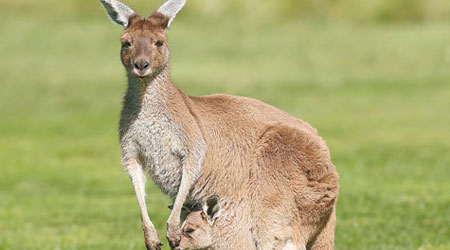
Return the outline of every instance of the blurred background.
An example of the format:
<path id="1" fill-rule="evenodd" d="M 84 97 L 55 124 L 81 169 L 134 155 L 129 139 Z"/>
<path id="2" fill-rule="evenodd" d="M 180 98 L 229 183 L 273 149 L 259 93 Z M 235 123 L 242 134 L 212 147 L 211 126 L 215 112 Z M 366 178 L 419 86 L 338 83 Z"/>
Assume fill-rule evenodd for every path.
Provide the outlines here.
<path id="1" fill-rule="evenodd" d="M 450 2 L 446 0 L 190 0 L 172 25 L 169 40 L 172 58 L 172 77 L 176 85 L 190 95 L 205 95 L 219 92 L 255 97 L 284 110 L 316 126 L 330 147 L 332 158 L 340 174 L 340 195 L 337 212 L 336 249 L 406 249 L 437 250 L 450 249 L 450 130 Z M 112 24 L 97 0 L 0 0 L 0 199 L 0 249 L 144 249 L 139 213 L 132 187 L 121 166 L 117 132 L 119 116 L 126 78 L 119 57 L 121 27 Z M 149 182 L 148 190 L 149 213 L 165 243 L 165 223 L 169 214 L 167 207 L 171 202 Z M 126 4 L 143 15 L 149 15 L 162 4 L 162 0 L 125 0 Z"/>

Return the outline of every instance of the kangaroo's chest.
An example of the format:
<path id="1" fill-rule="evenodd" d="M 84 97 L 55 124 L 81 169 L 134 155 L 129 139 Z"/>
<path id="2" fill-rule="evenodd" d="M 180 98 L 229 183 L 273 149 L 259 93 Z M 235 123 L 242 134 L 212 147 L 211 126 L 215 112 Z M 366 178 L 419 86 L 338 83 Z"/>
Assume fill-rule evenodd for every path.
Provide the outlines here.
<path id="1" fill-rule="evenodd" d="M 172 118 L 163 112 L 158 113 L 148 114 L 139 117 L 131 126 L 132 139 L 136 149 L 141 157 L 142 163 L 149 173 L 157 186 L 166 194 L 173 198 L 176 196 L 181 180 L 182 173 L 181 162 L 185 148 L 184 137 L 180 128 Z"/>

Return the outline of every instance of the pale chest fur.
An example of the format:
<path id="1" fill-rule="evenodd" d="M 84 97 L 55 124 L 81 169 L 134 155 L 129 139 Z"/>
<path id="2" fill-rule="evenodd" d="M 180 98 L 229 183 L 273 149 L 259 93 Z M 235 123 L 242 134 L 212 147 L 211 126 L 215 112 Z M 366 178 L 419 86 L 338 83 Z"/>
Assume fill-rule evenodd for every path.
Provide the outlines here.
<path id="1" fill-rule="evenodd" d="M 144 97 L 144 100 L 140 105 L 146 105 L 137 109 L 133 108 L 133 112 L 128 112 L 129 106 L 133 105 L 132 101 L 127 103 L 127 96 L 122 114 L 121 131 L 123 127 L 128 128 L 121 135 L 121 140 L 122 154 L 124 159 L 137 157 L 142 165 L 150 174 L 156 185 L 165 193 L 174 199 L 178 191 L 182 175 L 182 160 L 186 151 L 185 137 L 180 126 L 176 123 L 163 103 L 158 102 L 158 97 L 150 95 Z"/>
<path id="2" fill-rule="evenodd" d="M 148 170 L 154 181 L 161 189 L 164 192 L 171 197 L 175 197 L 179 188 L 182 174 L 181 169 L 181 161 L 185 150 L 181 133 L 179 129 L 165 114 L 161 114 L 152 117 L 148 117 L 140 119 L 131 127 L 135 132 L 134 141 L 141 157 L 143 166 Z"/>

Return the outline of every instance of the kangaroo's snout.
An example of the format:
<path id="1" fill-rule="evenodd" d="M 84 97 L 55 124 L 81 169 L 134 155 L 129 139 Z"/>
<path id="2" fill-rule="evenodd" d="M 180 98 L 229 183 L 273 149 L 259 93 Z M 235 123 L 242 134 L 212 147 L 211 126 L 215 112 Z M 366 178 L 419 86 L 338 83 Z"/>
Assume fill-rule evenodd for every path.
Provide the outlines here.
<path id="1" fill-rule="evenodd" d="M 133 70 L 132 70 L 135 75 L 141 78 L 148 76 L 150 73 L 151 75 L 151 66 L 150 61 L 146 58 L 141 57 L 137 59 L 136 59 L 132 65 L 133 65 Z"/>
<path id="2" fill-rule="evenodd" d="M 134 66 L 136 70 L 143 71 L 150 67 L 149 61 L 148 61 L 144 59 L 139 59 L 134 62 Z"/>

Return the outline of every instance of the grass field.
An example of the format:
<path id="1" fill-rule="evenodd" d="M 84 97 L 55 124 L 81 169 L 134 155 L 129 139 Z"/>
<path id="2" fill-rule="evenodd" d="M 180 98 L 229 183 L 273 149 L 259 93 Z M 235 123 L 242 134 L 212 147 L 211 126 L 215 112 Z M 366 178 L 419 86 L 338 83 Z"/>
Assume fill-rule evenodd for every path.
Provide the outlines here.
<path id="1" fill-rule="evenodd" d="M 336 242 L 336 249 L 405 249 L 437 250 L 450 249 L 450 24 L 442 22 L 392 24 L 388 25 L 294 21 L 279 22 L 231 20 L 208 20 L 189 17 L 174 22 L 170 32 L 173 81 L 189 95 L 202 95 L 220 92 L 259 98 L 313 124 L 327 141 L 341 177 Z M 11 0 L 7 8 L 0 8 L 2 19 L 0 23 L 0 147 L 0 249 L 144 249 L 138 209 L 130 182 L 121 166 L 117 135 L 118 119 L 125 86 L 125 74 L 119 59 L 119 36 L 122 28 L 110 24 L 97 1 L 85 5 L 93 13 L 84 18 L 82 10 L 61 6 L 53 10 L 46 10 L 44 5 L 36 9 L 14 4 Z M 164 240 L 169 200 L 150 184 L 148 191 L 149 213 Z"/>

